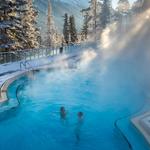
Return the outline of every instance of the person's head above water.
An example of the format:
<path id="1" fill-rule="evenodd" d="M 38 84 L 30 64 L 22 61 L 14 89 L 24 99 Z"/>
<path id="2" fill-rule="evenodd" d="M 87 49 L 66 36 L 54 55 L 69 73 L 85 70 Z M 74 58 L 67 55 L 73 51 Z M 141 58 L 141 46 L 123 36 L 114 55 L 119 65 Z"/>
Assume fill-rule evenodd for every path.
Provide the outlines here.
<path id="1" fill-rule="evenodd" d="M 78 117 L 79 119 L 83 119 L 83 114 L 84 116 L 83 112 L 78 112 Z"/>
<path id="2" fill-rule="evenodd" d="M 65 107 L 61 106 L 63 107 L 60 107 L 60 112 L 65 112 Z"/>
<path id="3" fill-rule="evenodd" d="M 65 107 L 61 106 L 63 107 L 60 107 L 60 114 L 61 118 L 65 118 L 66 116 L 66 112 Z"/>

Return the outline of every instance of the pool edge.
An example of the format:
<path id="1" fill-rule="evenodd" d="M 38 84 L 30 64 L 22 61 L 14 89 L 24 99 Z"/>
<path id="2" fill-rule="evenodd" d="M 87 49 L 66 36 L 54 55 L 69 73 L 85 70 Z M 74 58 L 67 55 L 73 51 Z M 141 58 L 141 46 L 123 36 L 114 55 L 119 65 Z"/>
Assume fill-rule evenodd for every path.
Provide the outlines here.
<path id="1" fill-rule="evenodd" d="M 148 119 L 149 116 L 150 118 L 150 111 L 148 112 L 147 112 L 138 116 L 137 116 L 133 118 L 131 118 L 131 122 L 138 131 L 142 134 L 144 138 L 148 143 L 150 146 L 150 123 L 149 126 L 145 124 L 144 125 L 143 119 Z"/>
<path id="2" fill-rule="evenodd" d="M 16 75 L 16 74 L 12 77 L 8 79 L 1 85 L 0 90 L 0 104 L 6 102 L 8 100 L 7 93 L 8 88 L 11 83 L 12 83 L 20 77 L 26 75 L 28 75 L 32 72 L 34 71 L 32 70 L 28 71 L 21 72 Z"/>

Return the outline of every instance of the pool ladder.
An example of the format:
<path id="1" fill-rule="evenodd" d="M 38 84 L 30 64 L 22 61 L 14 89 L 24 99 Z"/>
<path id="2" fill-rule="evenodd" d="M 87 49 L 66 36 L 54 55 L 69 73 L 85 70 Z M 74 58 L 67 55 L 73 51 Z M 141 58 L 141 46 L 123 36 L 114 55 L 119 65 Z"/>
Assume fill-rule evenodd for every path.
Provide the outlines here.
<path id="1" fill-rule="evenodd" d="M 115 120 L 114 124 L 115 128 L 119 131 L 121 135 L 128 145 L 129 149 L 132 150 L 133 150 L 133 148 L 131 144 L 128 139 L 119 127 L 118 124 L 119 121 L 127 117 L 123 117 L 121 118 L 120 118 L 116 120 Z"/>
<path id="2" fill-rule="evenodd" d="M 33 68 L 30 63 L 26 60 L 25 61 L 21 61 L 20 64 L 20 70 L 24 69 L 23 68 L 23 66 L 25 70 L 28 70 L 33 69 Z M 27 66 L 28 66 L 28 67 L 27 68 Z"/>

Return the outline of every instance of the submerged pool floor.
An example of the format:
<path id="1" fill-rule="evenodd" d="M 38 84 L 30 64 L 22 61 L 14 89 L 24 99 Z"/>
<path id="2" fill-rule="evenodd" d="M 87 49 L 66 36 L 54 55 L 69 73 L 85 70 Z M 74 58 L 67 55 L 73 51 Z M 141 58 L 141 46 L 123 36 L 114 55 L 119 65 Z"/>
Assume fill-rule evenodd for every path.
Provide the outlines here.
<path id="1" fill-rule="evenodd" d="M 41 72 L 35 75 L 35 79 L 24 83 L 24 86 L 18 92 L 18 97 L 21 103 L 19 107 L 4 113 L 0 115 L 0 150 L 129 150 L 129 146 L 114 125 L 115 120 L 121 117 L 126 117 L 120 121 L 119 126 L 128 138 L 132 145 L 133 149 L 138 150 L 149 150 L 149 146 L 138 132 L 132 125 L 128 116 L 131 116 L 138 111 L 143 109 L 147 102 L 145 101 L 146 97 L 145 92 L 138 81 L 138 76 L 135 77 L 135 72 L 131 72 L 130 68 L 122 68 L 122 65 L 111 64 L 104 70 L 99 60 L 95 58 L 88 66 L 84 65 L 78 65 L 77 69 L 69 69 L 50 72 Z M 59 110 L 62 105 L 67 109 L 67 116 L 65 120 L 61 120 Z M 19 81 L 18 81 L 9 87 L 9 97 L 13 95 Z M 77 118 L 77 114 L 81 110 L 84 114 L 84 118 L 82 122 L 79 122 Z"/>

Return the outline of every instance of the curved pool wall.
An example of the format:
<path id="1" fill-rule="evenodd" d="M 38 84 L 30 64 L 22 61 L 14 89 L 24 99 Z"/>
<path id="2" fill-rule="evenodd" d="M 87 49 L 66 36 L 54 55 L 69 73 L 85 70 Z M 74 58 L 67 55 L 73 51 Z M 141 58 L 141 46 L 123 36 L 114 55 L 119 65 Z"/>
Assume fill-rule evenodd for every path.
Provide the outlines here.
<path id="1" fill-rule="evenodd" d="M 132 93 L 128 93 L 134 87 L 132 84 L 129 90 L 125 89 L 119 90 L 118 87 L 113 87 L 108 79 L 107 81 L 110 85 L 107 85 L 105 77 L 94 74 L 100 69 L 84 70 L 80 69 L 57 71 L 56 70 L 50 73 L 40 72 L 35 75 L 35 80 L 30 80 L 27 85 L 28 78 L 24 76 L 14 81 L 8 88 L 7 94 L 12 104 L 20 101 L 20 106 L 0 114 L 1 121 L 0 124 L 0 149 L 3 150 L 17 149 L 26 150 L 34 150 L 32 149 L 41 150 L 41 149 L 48 150 L 61 149 L 68 150 L 72 149 L 83 150 L 100 150 L 98 149 L 107 150 L 128 150 L 129 146 L 122 136 L 114 126 L 114 121 L 123 116 L 126 116 L 118 122 L 118 126 L 127 138 L 135 150 L 149 150 L 149 146 L 140 134 L 132 125 L 130 121 L 130 115 L 132 116 L 135 112 L 143 108 L 145 101 L 141 101 L 142 96 L 133 89 Z M 66 107 L 68 112 L 67 120 L 60 120 L 59 115 L 59 109 L 62 105 Z M 85 115 L 84 122 L 82 123 L 77 122 L 76 115 L 77 111 L 83 111 Z M 17 101 L 16 92 L 18 90 L 18 99 Z M 52 79 L 47 83 L 46 79 Z M 23 88 L 18 89 L 21 84 Z M 97 92 L 98 88 L 101 92 Z M 100 87 L 99 83 L 103 84 Z M 96 80 L 100 77 L 100 80 Z"/>
<path id="2" fill-rule="evenodd" d="M 28 73 L 24 73 L 14 77 L 8 80 L 4 83 L 5 88 L 7 89 L 5 93 L 6 100 L 5 98 L 4 101 L 1 102 L 0 109 L 0 113 L 5 113 L 5 111 L 10 111 L 8 110 L 14 109 L 19 106 L 19 102 L 20 103 L 18 99 L 17 98 L 17 94 L 16 96 L 17 90 L 17 88 L 25 82 L 27 82 L 28 77 L 29 79 L 29 73 L 28 75 L 29 71 Z M 9 92 L 11 89 L 11 93 Z"/>

